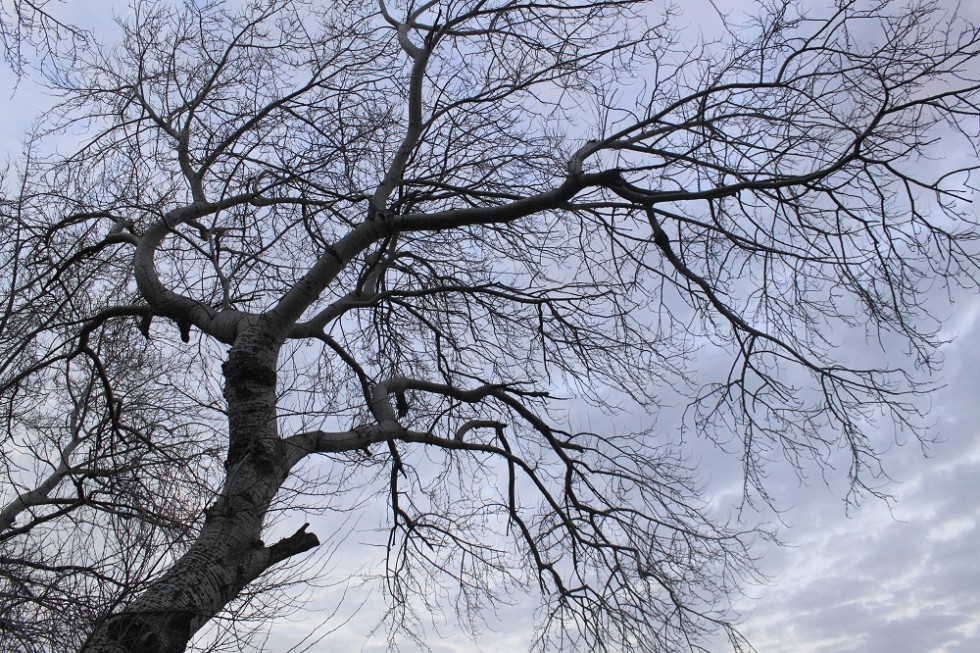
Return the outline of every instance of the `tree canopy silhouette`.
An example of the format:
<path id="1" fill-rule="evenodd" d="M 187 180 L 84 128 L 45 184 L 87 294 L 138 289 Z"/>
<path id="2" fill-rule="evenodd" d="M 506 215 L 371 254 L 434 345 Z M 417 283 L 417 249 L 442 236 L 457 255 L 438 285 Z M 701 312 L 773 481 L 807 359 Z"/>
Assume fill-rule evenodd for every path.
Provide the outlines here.
<path id="1" fill-rule="evenodd" d="M 977 224 L 967 205 L 980 127 L 980 30 L 935 2 L 761 2 L 751 21 L 728 17 L 716 40 L 682 30 L 685 20 L 656 2 L 319 2 L 256 0 L 241 4 L 138 2 L 121 19 L 120 45 L 79 48 L 71 64 L 47 70 L 59 100 L 5 186 L 0 375 L 6 489 L 0 521 L 7 642 L 89 651 L 183 651 L 202 626 L 240 603 L 279 566 L 299 568 L 324 535 L 305 525 L 286 537 L 268 539 L 268 519 L 311 504 L 340 521 L 344 493 L 367 487 L 389 515 L 384 584 L 394 626 L 419 636 L 418 609 L 456 610 L 465 622 L 515 591 L 540 593 L 536 646 L 546 650 L 700 650 L 719 629 L 743 649 L 730 600 L 755 573 L 753 543 L 764 534 L 710 510 L 675 435 L 644 427 L 628 433 L 584 428 L 566 400 L 656 415 L 660 399 L 676 391 L 688 396 L 687 426 L 741 460 L 747 500 L 766 502 L 769 462 L 832 464 L 843 451 L 854 496 L 880 493 L 880 448 L 872 434 L 885 420 L 924 436 L 916 397 L 935 362 L 937 326 L 924 303 L 940 289 L 977 283 Z M 908 351 L 897 366 L 860 367 L 840 358 L 840 340 L 853 332 Z"/>

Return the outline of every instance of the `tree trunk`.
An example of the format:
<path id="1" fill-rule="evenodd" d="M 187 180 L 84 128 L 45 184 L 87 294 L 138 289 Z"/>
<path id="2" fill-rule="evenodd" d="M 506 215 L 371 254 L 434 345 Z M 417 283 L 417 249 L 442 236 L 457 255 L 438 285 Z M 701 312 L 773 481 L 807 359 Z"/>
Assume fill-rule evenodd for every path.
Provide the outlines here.
<path id="1" fill-rule="evenodd" d="M 317 537 L 303 529 L 271 546 L 265 546 L 261 539 L 264 516 L 290 469 L 276 428 L 276 362 L 279 346 L 268 330 L 254 330 L 236 341 L 223 368 L 225 377 L 225 395 L 228 404 L 229 446 L 226 464 L 227 474 L 222 492 L 206 511 L 204 524 L 195 543 L 164 575 L 151 584 L 141 596 L 121 610 L 105 618 L 82 648 L 85 653 L 176 653 L 184 651 L 191 637 L 252 581 L 276 563 L 318 545 Z"/>

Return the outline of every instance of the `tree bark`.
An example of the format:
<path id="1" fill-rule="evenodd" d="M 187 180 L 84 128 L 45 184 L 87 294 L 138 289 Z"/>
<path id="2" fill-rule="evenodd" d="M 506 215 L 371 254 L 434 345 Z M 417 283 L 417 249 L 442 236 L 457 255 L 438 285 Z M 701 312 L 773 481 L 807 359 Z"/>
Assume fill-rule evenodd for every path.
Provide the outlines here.
<path id="1" fill-rule="evenodd" d="M 304 527 L 295 534 L 267 547 L 261 539 L 264 516 L 289 471 L 290 461 L 277 432 L 276 397 L 276 366 L 279 344 L 273 330 L 266 325 L 254 326 L 238 337 L 223 367 L 228 414 L 229 446 L 226 464 L 227 476 L 221 493 L 205 512 L 205 519 L 198 538 L 164 575 L 149 585 L 145 592 L 125 608 L 104 619 L 81 650 L 87 653 L 178 653 L 184 651 L 191 637 L 250 583 L 275 564 L 318 545 L 318 539 Z"/>

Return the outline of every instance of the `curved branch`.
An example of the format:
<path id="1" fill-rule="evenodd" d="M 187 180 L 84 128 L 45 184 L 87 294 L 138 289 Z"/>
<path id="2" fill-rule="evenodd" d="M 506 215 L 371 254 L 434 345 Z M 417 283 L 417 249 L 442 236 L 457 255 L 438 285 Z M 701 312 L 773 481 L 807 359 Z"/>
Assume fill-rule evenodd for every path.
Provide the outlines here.
<path id="1" fill-rule="evenodd" d="M 135 277 L 139 291 L 155 313 L 175 320 L 180 324 L 192 324 L 212 336 L 225 343 L 232 343 L 239 326 L 249 315 L 234 309 L 216 310 L 193 299 L 175 292 L 163 284 L 156 266 L 155 255 L 162 241 L 181 225 L 222 210 L 252 202 L 256 198 L 252 192 L 226 198 L 219 202 L 199 202 L 172 210 L 160 220 L 149 227 L 140 239 L 135 251 L 133 264 Z"/>

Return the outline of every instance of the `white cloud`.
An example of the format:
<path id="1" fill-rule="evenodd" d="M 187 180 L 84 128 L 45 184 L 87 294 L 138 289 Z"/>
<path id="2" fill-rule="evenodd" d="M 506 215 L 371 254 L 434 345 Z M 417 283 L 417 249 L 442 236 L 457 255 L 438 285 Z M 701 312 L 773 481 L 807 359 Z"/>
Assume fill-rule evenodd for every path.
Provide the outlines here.
<path id="1" fill-rule="evenodd" d="M 892 653 L 896 651 L 922 653 L 963 653 L 980 650 L 980 559 L 975 553 L 980 537 L 980 423 L 977 419 L 976 387 L 980 386 L 980 352 L 975 345 L 980 335 L 976 319 L 978 300 L 962 304 L 965 311 L 954 320 L 962 330 L 959 340 L 947 348 L 946 387 L 935 395 L 933 409 L 941 442 L 930 449 L 934 457 L 923 459 L 914 443 L 887 456 L 894 476 L 905 481 L 894 486 L 895 500 L 891 509 L 882 503 L 871 503 L 848 518 L 841 505 L 799 490 L 800 505 L 789 515 L 795 525 L 782 534 L 797 546 L 764 561 L 774 580 L 758 600 L 745 602 L 753 610 L 743 629 L 761 653 Z"/>

